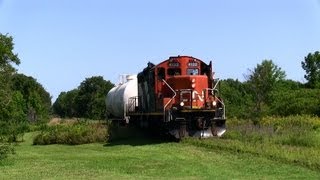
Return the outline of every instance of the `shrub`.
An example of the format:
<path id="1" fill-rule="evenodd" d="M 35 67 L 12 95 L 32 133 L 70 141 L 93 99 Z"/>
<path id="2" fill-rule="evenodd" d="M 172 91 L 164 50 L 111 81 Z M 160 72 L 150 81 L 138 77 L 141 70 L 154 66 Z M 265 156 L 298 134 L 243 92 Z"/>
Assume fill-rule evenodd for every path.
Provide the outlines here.
<path id="1" fill-rule="evenodd" d="M 4 143 L 0 143 L 0 160 L 1 160 L 7 157 L 8 154 L 13 153 L 14 153 L 14 150 L 10 144 Z"/>
<path id="2" fill-rule="evenodd" d="M 36 145 L 59 144 L 63 144 L 76 145 L 89 143 L 100 142 L 106 142 L 107 138 L 107 130 L 106 126 L 100 123 L 77 122 L 72 123 L 66 123 L 58 124 L 50 126 L 42 127 L 43 130 L 34 138 L 33 144 Z"/>

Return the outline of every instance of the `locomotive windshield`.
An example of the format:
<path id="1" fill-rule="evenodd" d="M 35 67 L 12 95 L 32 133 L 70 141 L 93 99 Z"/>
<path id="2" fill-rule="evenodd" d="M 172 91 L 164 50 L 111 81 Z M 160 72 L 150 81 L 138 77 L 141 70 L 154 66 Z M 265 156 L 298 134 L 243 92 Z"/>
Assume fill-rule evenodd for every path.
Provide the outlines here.
<path id="1" fill-rule="evenodd" d="M 196 68 L 188 68 L 187 71 L 187 75 L 198 75 L 199 74 L 199 70 Z"/>
<path id="2" fill-rule="evenodd" d="M 169 68 L 167 71 L 167 73 L 169 76 L 180 75 L 181 75 L 181 69 L 179 68 Z"/>

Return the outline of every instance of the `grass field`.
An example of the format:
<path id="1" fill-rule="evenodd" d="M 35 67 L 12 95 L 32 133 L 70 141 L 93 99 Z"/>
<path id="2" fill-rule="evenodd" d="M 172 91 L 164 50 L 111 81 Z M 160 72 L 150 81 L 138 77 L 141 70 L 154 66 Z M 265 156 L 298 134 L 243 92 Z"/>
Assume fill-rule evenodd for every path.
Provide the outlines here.
<path id="1" fill-rule="evenodd" d="M 245 153 L 236 153 L 229 151 L 199 147 L 190 143 L 161 142 L 156 140 L 142 139 L 136 139 L 124 140 L 109 144 L 89 144 L 73 146 L 67 145 L 54 145 L 36 146 L 32 145 L 32 139 L 33 133 L 29 133 L 24 136 L 26 141 L 16 146 L 16 154 L 11 156 L 0 164 L 0 179 L 169 179 L 257 179 L 320 179 L 320 172 L 303 166 L 272 160 L 268 158 Z"/>

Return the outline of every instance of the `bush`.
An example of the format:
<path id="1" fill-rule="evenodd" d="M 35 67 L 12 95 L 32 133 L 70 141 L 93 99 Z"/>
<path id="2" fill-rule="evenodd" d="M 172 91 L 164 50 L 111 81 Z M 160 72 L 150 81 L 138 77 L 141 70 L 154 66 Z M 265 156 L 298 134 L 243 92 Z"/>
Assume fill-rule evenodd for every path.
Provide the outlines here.
<path id="1" fill-rule="evenodd" d="M 42 127 L 42 131 L 34 138 L 33 143 L 35 145 L 61 144 L 75 145 L 91 143 L 98 142 L 107 142 L 107 135 L 108 135 L 106 126 L 100 123 L 77 122 L 71 123 L 67 123 L 58 124 L 50 126 L 49 124 L 44 127 Z"/>
<path id="2" fill-rule="evenodd" d="M 8 154 L 13 153 L 14 153 L 14 150 L 10 144 L 2 143 L 0 143 L 0 160 L 1 160 L 7 157 Z"/>
<path id="3" fill-rule="evenodd" d="M 319 112 L 320 104 L 320 100 L 319 98 L 320 94 L 320 90 L 318 89 L 309 89 L 287 90 L 282 90 L 280 89 L 279 91 L 275 91 L 272 93 L 270 107 L 270 115 L 286 116 L 295 115 L 304 115 L 302 114 L 316 115 L 320 116 L 320 110 Z"/>

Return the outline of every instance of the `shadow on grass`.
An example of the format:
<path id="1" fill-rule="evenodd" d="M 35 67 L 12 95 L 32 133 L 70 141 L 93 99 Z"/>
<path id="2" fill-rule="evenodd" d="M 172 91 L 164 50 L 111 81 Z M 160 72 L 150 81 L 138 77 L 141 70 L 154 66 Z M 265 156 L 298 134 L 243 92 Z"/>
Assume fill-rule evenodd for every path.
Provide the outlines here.
<path id="1" fill-rule="evenodd" d="M 171 142 L 175 142 L 174 141 L 164 140 L 157 138 L 155 139 L 143 137 L 131 137 L 133 138 L 120 139 L 114 140 L 109 142 L 104 145 L 105 147 L 109 147 L 122 145 L 139 146 L 147 145 L 158 144 Z"/>
<path id="2" fill-rule="evenodd" d="M 157 144 L 168 143 L 173 142 L 177 142 L 175 139 L 169 136 L 161 136 L 156 134 L 152 134 L 145 132 L 147 133 L 140 133 L 129 136 L 122 136 L 115 138 L 111 138 L 104 146 L 108 147 L 113 146 L 123 145 L 138 146 L 148 145 Z"/>
<path id="3" fill-rule="evenodd" d="M 138 146 L 156 144 L 166 143 L 171 142 L 175 142 L 175 140 L 171 137 L 167 135 L 159 135 L 162 133 L 155 131 L 153 131 L 145 129 L 143 130 L 139 128 L 137 128 L 133 126 L 115 126 L 110 129 L 109 130 L 109 141 L 103 146 L 114 146 L 123 145 Z"/>

